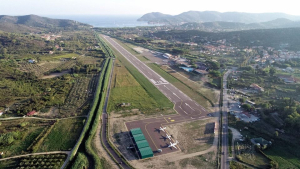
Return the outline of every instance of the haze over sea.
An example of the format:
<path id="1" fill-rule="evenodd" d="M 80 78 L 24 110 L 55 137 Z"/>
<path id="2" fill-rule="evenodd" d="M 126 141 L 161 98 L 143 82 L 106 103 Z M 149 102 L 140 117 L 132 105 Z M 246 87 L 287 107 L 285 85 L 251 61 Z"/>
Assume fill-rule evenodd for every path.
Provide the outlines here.
<path id="1" fill-rule="evenodd" d="M 95 27 L 127 27 L 146 26 L 151 26 L 160 25 L 158 24 L 149 24 L 146 22 L 142 22 L 136 20 L 142 16 L 137 15 L 123 16 L 125 15 L 119 16 L 114 15 L 116 16 L 92 15 L 65 15 L 61 16 L 57 15 L 49 15 L 45 17 L 60 19 L 69 19 L 84 23 L 89 24 Z"/>

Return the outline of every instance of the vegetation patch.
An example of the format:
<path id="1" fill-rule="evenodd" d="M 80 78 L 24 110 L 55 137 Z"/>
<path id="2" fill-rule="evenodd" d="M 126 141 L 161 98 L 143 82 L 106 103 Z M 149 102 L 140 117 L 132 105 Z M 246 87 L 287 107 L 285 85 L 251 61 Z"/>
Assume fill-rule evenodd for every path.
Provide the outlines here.
<path id="1" fill-rule="evenodd" d="M 30 146 L 46 127 L 47 126 L 51 126 L 51 124 L 53 124 L 55 120 L 44 120 L 24 119 L 21 119 L 17 120 L 13 120 L 1 121 L 0 130 L 0 148 L 2 153 L 3 151 L 3 156 L 1 157 L 8 157 L 17 155 L 31 153 L 28 149 Z M 25 126 L 21 124 L 27 123 L 27 125 Z"/>
<path id="2" fill-rule="evenodd" d="M 43 142 L 40 146 L 38 151 L 40 152 L 57 151 L 62 151 L 71 150 L 75 144 L 78 137 L 79 137 L 85 122 L 85 118 L 71 118 L 69 119 L 65 119 L 59 120 L 46 138 L 45 138 Z"/>
<path id="3" fill-rule="evenodd" d="M 241 142 L 237 142 L 235 147 L 236 155 L 237 159 L 240 161 L 250 165 L 254 167 L 263 168 L 267 168 L 270 163 L 270 160 L 255 150 L 254 146 L 249 140 L 247 141 Z"/>
<path id="4" fill-rule="evenodd" d="M 45 155 L 40 155 L 28 156 L 20 158 L 2 161 L 1 160 L 0 167 L 2 169 L 9 169 L 13 168 L 17 169 L 30 168 L 35 168 L 54 169 L 59 169 L 63 164 L 68 155 L 65 154 L 49 154 Z"/>

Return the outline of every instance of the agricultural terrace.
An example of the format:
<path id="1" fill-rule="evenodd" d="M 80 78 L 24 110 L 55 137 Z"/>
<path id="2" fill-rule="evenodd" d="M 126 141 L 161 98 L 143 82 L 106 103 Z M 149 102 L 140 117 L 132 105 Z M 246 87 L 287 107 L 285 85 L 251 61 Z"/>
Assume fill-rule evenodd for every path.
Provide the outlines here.
<path id="1" fill-rule="evenodd" d="M 75 144 L 78 137 L 79 137 L 85 122 L 85 118 L 69 118 L 71 119 L 66 119 L 58 120 L 58 121 L 53 128 L 46 138 L 44 140 L 39 147 L 38 152 L 60 151 L 67 151 L 72 149 Z"/>
<path id="2" fill-rule="evenodd" d="M 86 57 L 88 58 L 85 62 L 84 59 L 74 60 L 71 61 L 77 64 L 69 70 L 71 74 L 60 75 L 62 76 L 50 79 L 38 79 L 33 73 L 21 72 L 16 69 L 18 63 L 10 61 L 1 61 L 0 63 L 3 69 L 0 73 L 1 77 L 9 77 L 7 78 L 0 78 L 0 86 L 1 90 L 0 95 L 0 109 L 7 107 L 11 110 L 3 116 L 7 117 L 19 115 L 24 115 L 33 110 L 37 111 L 39 116 L 54 117 L 67 117 L 78 114 L 84 114 L 87 109 L 92 94 L 95 89 L 95 80 L 97 75 L 101 69 L 103 59 L 90 57 Z M 41 71 L 37 66 L 36 71 Z M 44 64 L 52 64 L 51 62 L 47 62 Z"/>
<path id="3" fill-rule="evenodd" d="M 71 54 L 62 55 L 51 57 L 47 57 L 47 60 L 40 61 L 37 63 L 29 63 L 27 60 L 18 62 L 19 70 L 23 72 L 32 73 L 38 77 L 38 78 L 42 78 L 46 75 L 48 75 L 52 73 L 58 73 L 64 71 L 72 72 L 76 67 L 81 67 L 86 65 L 90 65 L 91 68 L 94 69 L 100 66 L 103 59 L 98 57 L 84 56 L 79 56 L 81 55 L 71 53 Z"/>
<path id="4" fill-rule="evenodd" d="M 10 169 L 14 168 L 14 169 L 33 168 L 40 168 L 42 165 L 42 168 L 47 169 L 59 169 L 63 164 L 68 155 L 65 154 L 50 154 L 46 155 L 37 155 L 29 156 L 13 159 L 2 161 L 1 160 L 0 167 L 2 169 Z"/>
<path id="5" fill-rule="evenodd" d="M 85 76 L 77 77 L 74 81 L 74 83 L 72 88 L 64 104 L 61 108 L 59 112 L 59 113 L 70 116 L 75 116 L 86 115 L 88 111 L 89 106 L 93 98 L 94 93 L 96 88 L 98 75 L 94 74 L 89 74 Z"/>
<path id="6" fill-rule="evenodd" d="M 0 151 L 4 153 L 2 157 L 7 157 L 24 154 L 27 154 L 31 152 L 30 147 L 34 146 L 36 142 L 36 138 L 43 135 L 55 122 L 55 120 L 47 120 L 25 119 L 19 119 L 17 120 L 1 120 L 0 123 Z"/>

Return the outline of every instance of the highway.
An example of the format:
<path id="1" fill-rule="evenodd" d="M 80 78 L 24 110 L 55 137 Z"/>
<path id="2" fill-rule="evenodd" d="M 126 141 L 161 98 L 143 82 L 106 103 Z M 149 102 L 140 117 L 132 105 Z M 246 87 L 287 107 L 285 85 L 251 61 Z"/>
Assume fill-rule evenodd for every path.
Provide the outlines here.
<path id="1" fill-rule="evenodd" d="M 174 108 L 182 117 L 183 118 L 188 120 L 189 119 L 204 118 L 209 112 L 203 107 L 194 101 L 193 100 L 167 81 L 146 65 L 125 49 L 114 40 L 108 36 L 102 35 L 103 38 L 108 42 L 121 54 L 141 73 L 159 90 L 172 102 L 173 102 L 175 106 Z"/>

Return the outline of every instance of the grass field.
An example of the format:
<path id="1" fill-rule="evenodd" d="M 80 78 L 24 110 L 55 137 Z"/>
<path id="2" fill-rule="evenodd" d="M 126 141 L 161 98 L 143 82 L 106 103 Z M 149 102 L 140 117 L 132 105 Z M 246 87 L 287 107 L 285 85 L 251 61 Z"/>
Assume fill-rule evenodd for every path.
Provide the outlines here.
<path id="1" fill-rule="evenodd" d="M 19 133 L 19 137 L 18 138 L 14 138 L 14 140 L 11 144 L 7 145 L 1 145 L 0 147 L 0 151 L 3 152 L 5 157 L 15 156 L 16 155 L 25 154 L 29 153 L 27 149 L 38 135 L 42 132 L 45 127 L 49 125 L 53 121 L 49 120 L 48 121 L 29 119 L 20 119 L 18 120 L 14 120 L 0 121 L 1 122 L 0 129 L 0 135 L 7 133 L 15 132 Z"/>
<path id="2" fill-rule="evenodd" d="M 278 163 L 280 169 L 293 169 L 300 168 L 300 160 L 295 155 L 291 154 L 291 153 L 290 149 L 294 149 L 290 147 L 288 148 L 284 146 L 278 145 L 274 145 L 274 147 L 272 147 L 264 151 L 265 154 L 270 158 Z M 295 149 L 300 149 L 296 147 L 295 147 Z M 296 150 L 291 150 L 294 151 Z"/>
<path id="3" fill-rule="evenodd" d="M 173 105 L 168 98 L 163 95 L 149 80 L 145 77 L 129 62 L 118 52 L 110 45 L 108 44 L 112 49 L 114 53 L 121 63 L 121 64 L 125 66 L 126 68 L 135 79 L 147 93 L 147 94 L 155 100 L 158 105 L 158 108 L 170 109 L 173 108 Z"/>
<path id="4" fill-rule="evenodd" d="M 56 123 L 54 127 L 47 137 L 41 145 L 38 151 L 40 152 L 51 151 L 67 150 L 71 150 L 75 144 L 82 130 L 84 123 L 85 118 L 69 118 L 71 119 L 66 119 L 60 120 Z"/>
<path id="5" fill-rule="evenodd" d="M 110 98 L 108 106 L 108 111 L 110 112 L 114 110 L 119 110 L 138 109 L 142 110 L 142 111 L 155 109 L 155 108 L 159 107 L 158 103 L 151 97 L 150 96 L 145 90 L 134 78 L 122 64 L 117 60 L 116 59 L 112 80 Z M 126 106 L 122 107 L 119 105 L 122 103 L 130 103 L 130 106 Z"/>
<path id="6" fill-rule="evenodd" d="M 184 93 L 186 94 L 201 105 L 206 108 L 210 107 L 211 106 L 209 102 L 203 97 L 199 94 L 184 84 L 177 79 L 172 76 L 162 69 L 157 65 L 152 63 L 149 63 L 148 66 L 160 75 L 169 82 L 171 83 L 180 90 Z"/>
<path id="7" fill-rule="evenodd" d="M 80 56 L 78 54 L 74 53 L 67 53 L 65 54 L 59 55 L 51 57 L 52 56 L 48 57 L 50 56 L 44 57 L 42 57 L 42 60 L 47 61 L 52 60 L 56 60 L 64 58 L 70 58 Z"/>

